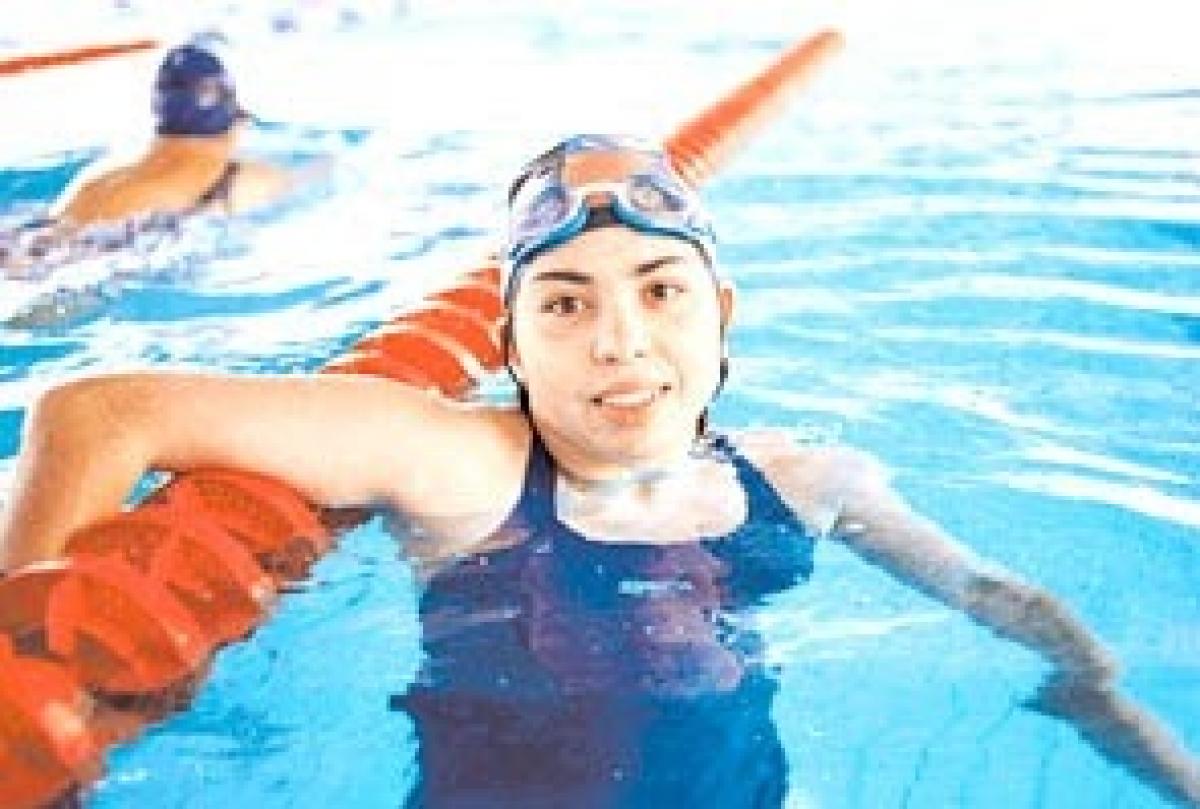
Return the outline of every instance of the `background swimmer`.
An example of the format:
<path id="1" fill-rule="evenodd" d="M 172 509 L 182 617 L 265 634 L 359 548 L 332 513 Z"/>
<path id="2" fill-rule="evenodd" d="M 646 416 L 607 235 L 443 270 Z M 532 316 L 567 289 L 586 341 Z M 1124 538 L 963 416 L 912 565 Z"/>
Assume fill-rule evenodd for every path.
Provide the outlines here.
<path id="1" fill-rule="evenodd" d="M 198 213 L 236 214 L 258 208 L 280 199 L 294 187 L 299 176 L 271 164 L 238 156 L 239 136 L 252 117 L 239 104 L 233 79 L 207 39 L 197 39 L 169 50 L 158 69 L 153 87 L 154 139 L 144 154 L 130 164 L 80 176 L 63 192 L 47 217 L 30 222 L 8 235 L 9 246 L 0 242 L 0 263 L 7 263 L 10 276 L 18 277 L 43 261 L 57 262 L 127 246 L 141 233 L 174 230 L 181 218 Z"/>

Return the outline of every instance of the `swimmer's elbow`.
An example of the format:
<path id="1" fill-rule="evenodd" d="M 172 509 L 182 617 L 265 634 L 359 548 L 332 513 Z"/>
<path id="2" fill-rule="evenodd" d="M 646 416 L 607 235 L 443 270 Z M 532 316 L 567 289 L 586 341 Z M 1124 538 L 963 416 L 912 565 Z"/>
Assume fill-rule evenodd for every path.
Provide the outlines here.
<path id="1" fill-rule="evenodd" d="M 30 409 L 24 428 L 24 443 L 4 514 L 0 520 L 0 569 L 58 556 L 71 533 L 96 519 L 115 513 L 135 481 L 147 468 L 146 448 L 129 427 L 134 420 L 120 417 L 114 405 L 111 381 L 103 379 L 89 379 L 66 383 L 44 393 Z"/>
<path id="2" fill-rule="evenodd" d="M 1055 601 L 1048 593 L 1000 572 L 989 570 L 974 571 L 966 582 L 963 594 L 963 605 L 969 613 L 990 624 L 1001 626 L 1023 624 L 1049 609 Z"/>
<path id="3" fill-rule="evenodd" d="M 134 401 L 129 380 L 120 376 L 94 376 L 67 381 L 51 388 L 41 395 L 30 411 L 25 430 L 26 443 L 33 449 L 53 448 L 58 452 L 72 447 L 91 452 L 102 445 L 110 448 L 122 443 L 127 449 L 137 443 L 140 430 L 138 414 L 144 409 Z"/>
<path id="4" fill-rule="evenodd" d="M 90 378 L 82 378 L 57 384 L 40 395 L 29 410 L 25 429 L 27 440 L 45 439 L 68 432 L 77 432 L 89 421 L 86 417 L 93 408 L 96 395 L 96 381 Z"/>
<path id="5" fill-rule="evenodd" d="M 973 576 L 967 587 L 964 608 L 976 621 L 989 627 L 999 635 L 1022 644 L 1040 653 L 1054 668 L 1057 674 L 1079 682 L 1106 683 L 1115 678 L 1119 667 L 1109 652 L 1064 602 L 1043 588 L 1028 584 L 1010 575 L 994 571 L 982 571 Z"/>

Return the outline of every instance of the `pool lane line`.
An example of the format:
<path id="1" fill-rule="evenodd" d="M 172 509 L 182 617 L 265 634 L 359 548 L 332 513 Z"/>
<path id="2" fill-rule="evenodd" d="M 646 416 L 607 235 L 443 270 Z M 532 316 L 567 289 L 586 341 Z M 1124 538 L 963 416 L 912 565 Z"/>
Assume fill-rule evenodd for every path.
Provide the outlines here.
<path id="1" fill-rule="evenodd" d="M 87 62 L 151 50 L 158 48 L 160 44 L 156 39 L 142 38 L 127 41 L 86 45 L 57 51 L 0 58 L 0 76 L 9 76 L 31 71 L 55 67 L 81 64 Z"/>

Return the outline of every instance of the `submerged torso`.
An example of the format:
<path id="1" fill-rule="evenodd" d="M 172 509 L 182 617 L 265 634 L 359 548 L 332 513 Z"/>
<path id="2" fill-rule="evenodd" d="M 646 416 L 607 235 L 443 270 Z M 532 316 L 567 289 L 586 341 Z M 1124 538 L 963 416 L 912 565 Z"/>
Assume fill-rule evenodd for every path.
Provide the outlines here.
<path id="1" fill-rule="evenodd" d="M 428 582 L 420 604 L 425 660 L 416 681 L 399 703 L 413 715 L 421 742 L 422 781 L 412 803 L 433 806 L 639 806 L 643 805 L 774 806 L 782 800 L 785 766 L 768 710 L 775 685 L 763 656 L 762 639 L 749 623 L 753 606 L 807 578 L 812 567 L 812 540 L 760 474 L 723 439 L 715 440 L 712 452 L 733 467 L 746 499 L 745 521 L 729 534 L 684 542 L 616 541 L 586 537 L 563 522 L 556 507 L 554 463 L 535 435 L 521 499 L 496 534 L 500 549 L 464 556 L 440 569 Z"/>

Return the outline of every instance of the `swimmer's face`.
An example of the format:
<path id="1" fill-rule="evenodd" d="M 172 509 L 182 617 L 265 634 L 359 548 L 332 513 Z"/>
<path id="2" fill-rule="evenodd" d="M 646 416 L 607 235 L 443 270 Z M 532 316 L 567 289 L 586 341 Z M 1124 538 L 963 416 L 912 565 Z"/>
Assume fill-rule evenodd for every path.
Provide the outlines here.
<path id="1" fill-rule="evenodd" d="M 732 290 L 718 286 L 696 247 L 681 239 L 643 234 L 621 225 L 586 231 L 565 244 L 536 256 L 523 270 L 522 279 L 510 307 L 513 370 L 527 390 L 532 416 L 551 449 L 560 457 L 565 453 L 581 463 L 619 467 L 671 459 L 692 444 L 699 416 L 711 400 L 719 381 L 723 329 L 732 312 Z"/>

